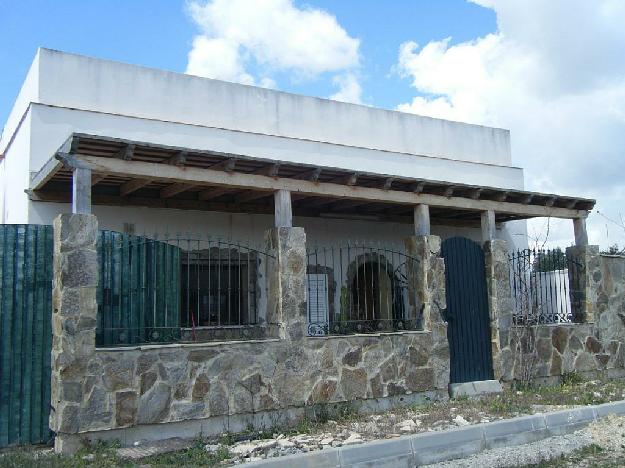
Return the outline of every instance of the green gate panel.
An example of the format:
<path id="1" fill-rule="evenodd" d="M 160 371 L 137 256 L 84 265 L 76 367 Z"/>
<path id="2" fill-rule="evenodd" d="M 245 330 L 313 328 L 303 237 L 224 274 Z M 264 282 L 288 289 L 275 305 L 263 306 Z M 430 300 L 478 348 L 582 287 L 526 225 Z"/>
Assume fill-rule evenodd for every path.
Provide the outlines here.
<path id="1" fill-rule="evenodd" d="M 0 225 L 0 428 L 0 447 L 12 445 L 48 442 L 52 436 L 49 426 L 50 396 L 51 336 L 53 242 L 53 231 L 51 226 L 35 225 Z"/>
<path id="2" fill-rule="evenodd" d="M 489 312 L 483 249 L 478 244 L 469 239 L 461 237 L 453 237 L 442 242 L 442 254 L 445 264 L 448 334 L 450 350 L 450 383 L 457 383 L 493 379 L 493 373 Z"/>
<path id="3" fill-rule="evenodd" d="M 120 346 L 154 342 L 168 342 L 177 341 L 180 337 L 180 248 L 170 243 L 152 240 L 147 238 L 110 231 L 101 231 L 98 240 L 98 248 L 100 275 L 99 285 L 97 293 L 98 311 L 98 320 L 96 334 L 96 342 L 98 346 Z"/>

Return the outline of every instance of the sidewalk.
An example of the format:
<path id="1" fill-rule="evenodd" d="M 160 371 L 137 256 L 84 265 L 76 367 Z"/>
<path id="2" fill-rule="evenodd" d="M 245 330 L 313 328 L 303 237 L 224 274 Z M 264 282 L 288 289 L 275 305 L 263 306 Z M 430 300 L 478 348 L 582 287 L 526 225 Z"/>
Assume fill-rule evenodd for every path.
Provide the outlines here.
<path id="1" fill-rule="evenodd" d="M 526 444 L 550 437 L 571 433 L 584 427 L 594 421 L 612 414 L 625 416 L 625 400 L 610 403 L 535 415 L 526 416 L 443 431 L 433 432 L 401 437 L 394 439 L 369 442 L 358 445 L 340 447 L 300 454 L 273 458 L 246 464 L 251 467 L 287 468 L 292 467 L 409 467 L 425 465 L 469 456 L 489 449 Z"/>

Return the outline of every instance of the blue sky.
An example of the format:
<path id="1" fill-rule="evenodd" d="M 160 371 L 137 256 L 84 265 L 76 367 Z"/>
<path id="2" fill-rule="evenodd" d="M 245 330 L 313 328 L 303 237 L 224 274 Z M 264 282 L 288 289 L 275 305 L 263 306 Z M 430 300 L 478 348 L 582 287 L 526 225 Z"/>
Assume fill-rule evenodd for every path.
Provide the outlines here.
<path id="1" fill-rule="evenodd" d="M 526 189 L 598 199 L 597 209 L 589 218 L 589 236 L 594 243 L 625 245 L 625 115 L 625 1 L 619 0 L 369 0 L 91 0 L 0 0 L 0 120 L 4 123 L 37 47 L 41 46 L 169 70 L 392 109 L 435 117 L 511 129 L 512 164 L 525 168 Z M 566 246 L 572 238 L 571 222 L 550 225 L 550 241 Z M 540 222 L 529 225 L 539 233 L 547 231 Z"/>
<path id="2" fill-rule="evenodd" d="M 5 121 L 36 50 L 40 46 L 175 71 L 184 72 L 192 40 L 198 29 L 187 13 L 184 1 L 162 0 L 94 0 L 86 1 L 0 0 L 0 61 L 3 71 L 0 75 L 0 121 Z M 497 29 L 494 11 L 460 0 L 416 0 L 383 2 L 372 0 L 324 1 L 295 2 L 298 7 L 308 6 L 322 9 L 336 16 L 339 23 L 351 36 L 360 39 L 361 47 L 363 99 L 366 103 L 381 107 L 394 108 L 414 94 L 409 85 L 409 80 L 391 72 L 397 61 L 398 45 L 407 40 L 425 43 L 451 36 L 454 43 L 474 39 Z M 287 72 L 276 73 L 278 89 L 324 97 L 334 91 L 326 73 L 308 80 L 292 80 Z"/>

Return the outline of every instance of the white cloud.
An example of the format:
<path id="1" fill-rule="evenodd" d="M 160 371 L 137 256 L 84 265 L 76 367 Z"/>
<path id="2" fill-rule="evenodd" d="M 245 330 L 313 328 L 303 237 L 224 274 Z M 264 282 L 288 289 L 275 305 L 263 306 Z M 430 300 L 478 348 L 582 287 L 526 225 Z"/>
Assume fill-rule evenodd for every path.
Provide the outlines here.
<path id="1" fill-rule="evenodd" d="M 330 96 L 329 98 L 334 100 L 360 104 L 362 103 L 362 88 L 355 74 L 349 72 L 348 74 L 335 76 L 333 82 L 339 89 L 336 93 Z"/>
<path id="2" fill-rule="evenodd" d="M 623 197 L 625 186 L 621 177 L 625 170 L 625 62 L 622 58 L 625 42 L 625 1 L 603 0 L 594 2 L 562 0 L 474 0 L 479 4 L 493 9 L 497 13 L 498 31 L 473 41 L 452 45 L 449 39 L 431 42 L 420 48 L 412 41 L 400 46 L 398 69 L 412 80 L 412 84 L 419 94 L 410 101 L 399 105 L 399 110 L 437 117 L 509 128 L 512 136 L 513 162 L 525 168 L 527 189 L 597 198 L 600 211 L 618 220 L 618 212 L 624 212 Z M 618 242 L 625 245 L 625 231 L 612 227 L 610 236 L 606 236 L 606 220 L 592 214 L 588 223 L 592 242 L 604 244 Z M 553 222 L 551 239 L 562 244 L 572 241 L 571 223 Z"/>
<path id="3" fill-rule="evenodd" d="M 355 90 L 360 86 L 353 72 L 359 67 L 359 40 L 350 36 L 340 25 L 335 17 L 324 11 L 309 7 L 299 8 L 294 5 L 292 0 L 212 0 L 204 2 L 194 0 L 187 4 L 190 15 L 202 32 L 195 37 L 188 59 L 187 73 L 250 84 L 274 87 L 275 82 L 271 75 L 277 72 L 288 72 L 297 79 L 313 79 L 325 73 L 351 76 L 345 96 L 360 98 L 360 93 Z"/>

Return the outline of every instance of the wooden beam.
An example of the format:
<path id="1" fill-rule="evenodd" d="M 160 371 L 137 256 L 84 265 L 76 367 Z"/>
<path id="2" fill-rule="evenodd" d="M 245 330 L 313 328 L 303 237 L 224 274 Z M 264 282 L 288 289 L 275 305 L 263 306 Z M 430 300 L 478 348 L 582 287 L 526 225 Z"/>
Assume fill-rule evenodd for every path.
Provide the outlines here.
<path id="1" fill-rule="evenodd" d="M 107 177 L 107 174 L 101 174 L 92 174 L 91 185 L 94 186 L 96 185 Z"/>
<path id="2" fill-rule="evenodd" d="M 307 180 L 312 182 L 316 182 L 318 180 L 322 170 L 321 168 L 316 168 L 311 170 L 305 171 L 295 176 L 296 179 Z"/>
<path id="3" fill-rule="evenodd" d="M 201 201 L 186 199 L 166 199 L 130 196 L 126 197 L 93 193 L 92 198 L 92 205 L 119 206 L 139 206 L 151 208 L 163 208 L 187 210 L 196 210 L 262 214 L 274 214 L 273 204 L 241 204 L 243 203 Z M 35 191 L 25 190 L 30 200 L 40 202 L 71 203 L 71 192 L 65 192 Z M 480 228 L 480 220 L 475 220 L 442 219 L 435 217 L 431 217 L 431 225 Z M 376 214 L 381 221 L 409 224 L 414 224 L 414 217 L 411 210 L 411 215 L 397 215 L 385 213 Z M 318 217 L 318 210 L 308 210 L 304 207 L 294 210 L 294 216 Z"/>
<path id="4" fill-rule="evenodd" d="M 383 190 L 390 190 L 392 186 L 394 179 L 395 178 L 390 177 L 385 179 L 383 184 L 382 187 Z"/>
<path id="5" fill-rule="evenodd" d="M 265 175 L 267 176 L 274 177 L 278 175 L 280 167 L 280 163 L 272 163 L 274 164 L 269 164 L 260 168 L 253 173 L 256 174 Z"/>
<path id="6" fill-rule="evenodd" d="M 187 157 L 188 153 L 185 151 L 179 151 L 179 152 L 170 158 L 168 162 L 173 165 L 180 166 L 184 165 L 186 162 Z"/>
<path id="7" fill-rule="evenodd" d="M 195 186 L 184 183 L 175 183 L 165 187 L 160 190 L 160 198 L 170 198 L 178 194 L 187 191 Z"/>
<path id="8" fill-rule="evenodd" d="M 237 159 L 236 157 L 231 157 L 233 158 L 226 159 L 210 166 L 210 169 L 217 170 L 217 169 L 221 169 L 226 172 L 230 172 L 234 171 L 236 165 Z"/>
<path id="9" fill-rule="evenodd" d="M 84 168 L 76 168 L 73 170 L 72 183 L 72 213 L 77 214 L 91 214 L 91 170 Z"/>
<path id="10" fill-rule="evenodd" d="M 63 168 L 63 163 L 55 158 L 50 158 L 44 165 L 32 178 L 30 184 L 30 190 L 37 190 L 44 186 L 57 172 Z"/>
<path id="11" fill-rule="evenodd" d="M 551 197 L 546 200 L 545 205 L 546 207 L 550 207 L 554 206 L 555 201 L 555 197 Z"/>
<path id="12" fill-rule="evenodd" d="M 476 200 L 480 199 L 483 189 L 481 188 L 476 188 L 471 192 L 470 197 L 471 198 L 475 200 Z"/>
<path id="13" fill-rule="evenodd" d="M 353 186 L 356 185 L 359 175 L 358 173 L 352 173 L 344 178 L 345 184 L 345 185 L 349 186 Z"/>
<path id="14" fill-rule="evenodd" d="M 444 196 L 448 198 L 452 197 L 454 192 L 455 187 L 453 185 L 447 187 L 444 192 Z"/>
<path id="15" fill-rule="evenodd" d="M 588 237 L 586 227 L 586 218 L 582 217 L 573 220 L 575 241 L 575 246 L 588 246 Z"/>
<path id="16" fill-rule="evenodd" d="M 494 240 L 496 234 L 495 213 L 493 210 L 489 210 L 481 212 L 481 221 L 482 241 L 485 242 Z"/>
<path id="17" fill-rule="evenodd" d="M 129 176 L 174 182 L 181 182 L 201 186 L 217 186 L 228 187 L 232 189 L 287 190 L 313 196 L 324 196 L 336 198 L 370 200 L 398 204 L 414 205 L 422 203 L 437 208 L 454 208 L 481 211 L 488 210 L 504 213 L 534 217 L 578 218 L 587 214 L 587 210 L 572 210 L 565 208 L 522 204 L 481 199 L 477 200 L 461 197 L 444 197 L 439 195 L 408 192 L 355 186 L 346 186 L 325 182 L 314 182 L 284 178 L 274 178 L 261 175 L 234 172 L 226 173 L 209 169 L 190 167 L 179 167 L 162 164 L 80 155 L 57 154 L 57 157 L 63 159 L 68 165 L 89 168 L 97 172 L 106 172 L 112 175 Z"/>
<path id="18" fill-rule="evenodd" d="M 123 147 L 119 150 L 118 157 L 124 160 L 128 161 L 132 160 L 134 155 L 135 145 L 133 144 L 128 144 Z"/>
<path id="19" fill-rule="evenodd" d="M 290 192 L 286 190 L 279 190 L 274 193 L 275 226 L 276 228 L 285 227 L 292 227 L 292 208 Z"/>
<path id="20" fill-rule="evenodd" d="M 210 200 L 231 192 L 236 189 L 225 187 L 214 187 L 209 189 L 199 192 L 198 197 L 199 200 L 204 201 Z"/>
<path id="21" fill-rule="evenodd" d="M 411 189 L 413 193 L 417 194 L 422 193 L 424 189 L 426 184 L 424 181 L 420 181 L 420 182 L 415 183 Z"/>
<path id="22" fill-rule="evenodd" d="M 414 207 L 414 228 L 415 236 L 429 236 L 431 232 L 430 227 L 430 216 L 429 209 L 428 205 L 423 204 L 419 204 Z"/>
<path id="23" fill-rule="evenodd" d="M 502 202 L 506 201 L 508 197 L 509 193 L 510 192 L 505 191 L 496 195 L 495 200 Z"/>
<path id="24" fill-rule="evenodd" d="M 154 180 L 151 179 L 143 178 L 141 179 L 133 179 L 127 182 L 123 183 L 120 187 L 119 192 L 120 196 L 124 197 L 129 195 L 134 192 L 148 185 Z"/>

